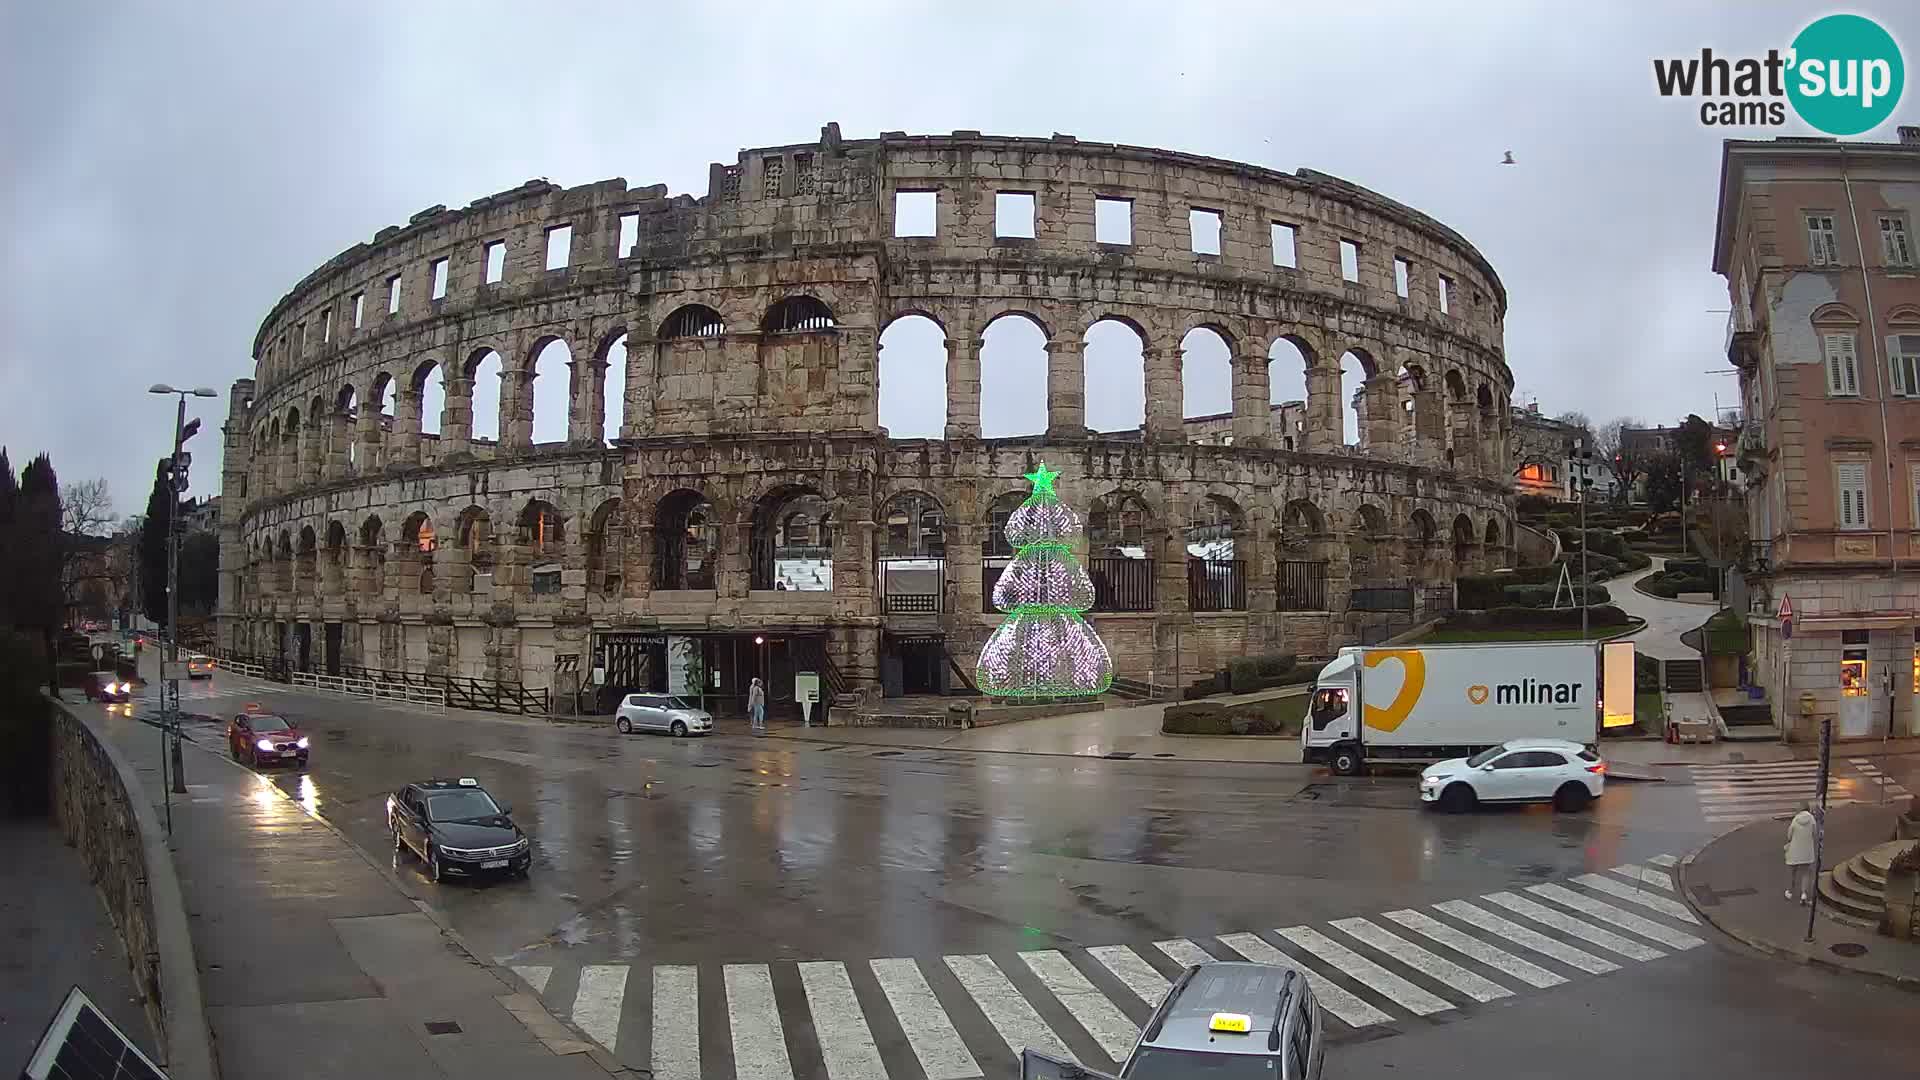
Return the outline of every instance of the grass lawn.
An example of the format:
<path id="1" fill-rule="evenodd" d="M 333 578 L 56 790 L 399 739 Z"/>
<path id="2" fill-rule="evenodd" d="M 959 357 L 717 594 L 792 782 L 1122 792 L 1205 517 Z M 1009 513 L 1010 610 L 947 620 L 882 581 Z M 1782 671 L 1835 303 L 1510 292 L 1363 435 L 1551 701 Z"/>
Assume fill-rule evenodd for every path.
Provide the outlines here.
<path id="1" fill-rule="evenodd" d="M 1636 726 L 1644 731 L 1661 732 L 1664 720 L 1664 694 L 1657 690 L 1638 690 L 1635 696 Z"/>
<path id="2" fill-rule="evenodd" d="M 1578 628 L 1537 630 L 1435 630 L 1419 640 L 1423 643 L 1460 643 L 1550 641 L 1574 641 L 1583 639 Z M 1616 634 L 1632 628 L 1617 626 L 1590 627 L 1584 639 L 1592 640 Z"/>

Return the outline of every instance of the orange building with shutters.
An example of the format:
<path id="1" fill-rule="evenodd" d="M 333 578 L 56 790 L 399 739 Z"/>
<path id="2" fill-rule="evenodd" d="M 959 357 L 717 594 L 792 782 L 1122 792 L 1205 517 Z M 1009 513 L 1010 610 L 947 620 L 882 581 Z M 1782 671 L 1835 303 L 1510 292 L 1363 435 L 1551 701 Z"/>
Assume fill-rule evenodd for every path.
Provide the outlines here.
<path id="1" fill-rule="evenodd" d="M 1764 689 L 1789 738 L 1814 738 L 1824 717 L 1844 739 L 1920 733 L 1920 434 L 1920 128 L 1901 127 L 1898 142 L 1843 142 L 1822 137 L 1725 142 L 1713 268 L 1727 280 L 1731 301 L 1726 357 L 1739 373 L 1746 422 L 1737 451 L 1747 498 L 1750 543 L 1741 572 L 1754 642 L 1748 681 Z M 1779 617 L 1783 601 L 1790 604 L 1791 620 Z"/>

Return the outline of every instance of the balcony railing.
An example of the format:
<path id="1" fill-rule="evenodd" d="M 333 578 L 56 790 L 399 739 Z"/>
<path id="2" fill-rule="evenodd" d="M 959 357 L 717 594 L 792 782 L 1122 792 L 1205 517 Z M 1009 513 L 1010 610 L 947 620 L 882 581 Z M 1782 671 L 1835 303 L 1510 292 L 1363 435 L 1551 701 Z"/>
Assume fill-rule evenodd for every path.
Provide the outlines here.
<path id="1" fill-rule="evenodd" d="M 887 557 L 879 560 L 878 570 L 883 612 L 888 615 L 935 615 L 943 611 L 945 587 L 945 560 L 938 557 Z"/>
<path id="2" fill-rule="evenodd" d="M 1414 610 L 1414 588 L 1409 584 L 1384 583 L 1375 582 L 1356 585 L 1350 591 L 1349 610 L 1372 612 L 1409 612 Z"/>
<path id="3" fill-rule="evenodd" d="M 1187 561 L 1190 610 L 1198 612 L 1244 610 L 1247 606 L 1246 593 L 1246 561 L 1236 559 L 1191 559 Z"/>
<path id="4" fill-rule="evenodd" d="M 1094 611 L 1109 612 L 1149 612 L 1154 610 L 1154 560 L 1112 556 L 1102 556 L 1089 559 L 1088 571 L 1094 584 L 1095 598 Z"/>
<path id="5" fill-rule="evenodd" d="M 1276 586 L 1276 609 L 1282 611 L 1327 611 L 1327 565 L 1325 561 L 1288 560 L 1279 562 Z"/>

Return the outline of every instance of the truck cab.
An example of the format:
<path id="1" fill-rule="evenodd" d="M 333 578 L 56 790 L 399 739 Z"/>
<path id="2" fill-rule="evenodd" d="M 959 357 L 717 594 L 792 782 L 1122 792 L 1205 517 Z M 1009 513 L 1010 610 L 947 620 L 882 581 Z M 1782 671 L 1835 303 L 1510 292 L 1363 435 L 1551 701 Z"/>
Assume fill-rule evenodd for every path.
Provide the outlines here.
<path id="1" fill-rule="evenodd" d="M 1352 775 L 1360 770 L 1361 759 L 1358 700 L 1359 649 L 1345 648 L 1318 674 L 1309 697 L 1308 714 L 1301 730 L 1304 761 L 1327 764 L 1339 775 Z"/>

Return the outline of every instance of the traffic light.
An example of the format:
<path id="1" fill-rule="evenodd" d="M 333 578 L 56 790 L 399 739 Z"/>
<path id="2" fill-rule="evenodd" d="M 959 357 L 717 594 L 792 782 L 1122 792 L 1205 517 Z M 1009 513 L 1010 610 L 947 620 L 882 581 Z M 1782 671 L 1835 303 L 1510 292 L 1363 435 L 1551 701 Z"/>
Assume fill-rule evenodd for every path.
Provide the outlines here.
<path id="1" fill-rule="evenodd" d="M 181 448 L 175 454 L 170 463 L 173 483 L 176 493 L 185 493 L 188 489 L 188 473 L 191 462 L 191 455 Z M 196 418 L 187 422 L 182 426 L 175 447 L 181 447 L 198 432 L 201 426 L 201 420 Z"/>

